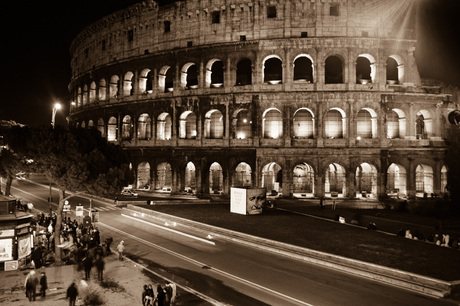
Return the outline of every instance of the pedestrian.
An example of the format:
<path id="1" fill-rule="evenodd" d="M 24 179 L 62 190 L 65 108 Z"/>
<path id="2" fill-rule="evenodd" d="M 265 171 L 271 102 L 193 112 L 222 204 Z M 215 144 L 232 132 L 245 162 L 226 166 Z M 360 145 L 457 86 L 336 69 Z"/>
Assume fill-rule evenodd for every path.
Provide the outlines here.
<path id="1" fill-rule="evenodd" d="M 25 283 L 26 291 L 26 296 L 28 297 L 29 301 L 35 301 L 36 297 L 36 288 L 39 283 L 39 280 L 37 274 L 35 270 L 31 270 L 26 277 Z"/>
<path id="2" fill-rule="evenodd" d="M 125 250 L 124 242 L 123 240 L 118 244 L 117 249 L 117 250 L 119 254 L 119 260 L 124 260 L 123 256 L 124 248 Z"/>
<path id="3" fill-rule="evenodd" d="M 146 305 L 146 297 L 148 293 L 148 286 L 145 284 L 143 287 L 142 297 L 142 301 L 144 306 Z"/>
<path id="4" fill-rule="evenodd" d="M 165 304 L 165 294 L 163 289 L 161 285 L 158 285 L 157 288 L 157 295 L 156 299 L 157 303 L 158 306 L 164 306 Z"/>
<path id="5" fill-rule="evenodd" d="M 40 285 L 41 285 L 40 292 L 43 298 L 44 297 L 46 296 L 46 291 L 48 287 L 47 284 L 47 277 L 45 271 L 41 272 Z"/>
<path id="6" fill-rule="evenodd" d="M 97 270 L 98 276 L 98 281 L 102 282 L 103 280 L 103 272 L 105 263 L 101 255 L 97 255 L 96 257 L 95 264 Z"/>
<path id="7" fill-rule="evenodd" d="M 66 294 L 66 299 L 69 298 L 69 306 L 75 306 L 76 297 L 78 296 L 78 291 L 74 282 L 72 282 L 70 286 L 68 288 Z"/>
<path id="8" fill-rule="evenodd" d="M 87 280 L 91 277 L 90 276 L 92 265 L 93 264 L 91 255 L 87 252 L 85 257 L 83 260 L 83 265 L 85 272 L 85 280 Z"/>
<path id="9" fill-rule="evenodd" d="M 170 305 L 174 305 L 175 304 L 177 288 L 176 284 L 170 282 L 166 284 L 166 291 L 169 297 L 169 301 Z"/>
<path id="10" fill-rule="evenodd" d="M 324 197 L 321 197 L 320 200 L 320 208 L 323 208 L 324 204 Z"/>
<path id="11" fill-rule="evenodd" d="M 111 254 L 111 243 L 113 242 L 113 238 L 111 237 L 109 237 L 105 239 L 106 247 L 106 254 L 109 255 Z"/>

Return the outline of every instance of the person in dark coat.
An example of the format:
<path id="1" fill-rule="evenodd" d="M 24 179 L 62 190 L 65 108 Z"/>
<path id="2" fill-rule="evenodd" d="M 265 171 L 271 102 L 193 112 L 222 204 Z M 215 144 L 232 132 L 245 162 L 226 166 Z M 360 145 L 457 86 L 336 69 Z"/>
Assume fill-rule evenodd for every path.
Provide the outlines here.
<path id="1" fill-rule="evenodd" d="M 75 306 L 76 297 L 78 296 L 78 291 L 76 287 L 76 284 L 73 282 L 68 288 L 66 294 L 66 299 L 69 298 L 69 306 Z"/>
<path id="2" fill-rule="evenodd" d="M 35 268 L 39 269 L 42 265 L 42 251 L 41 246 L 39 246 L 32 252 L 31 257 L 31 258 L 34 262 L 35 266 Z"/>
<path id="3" fill-rule="evenodd" d="M 96 270 L 97 268 L 98 277 L 98 281 L 102 282 L 103 280 L 103 272 L 105 264 L 105 263 L 101 255 L 97 255 L 95 262 Z"/>
<path id="4" fill-rule="evenodd" d="M 88 280 L 90 277 L 91 269 L 93 264 L 91 255 L 88 252 L 86 256 L 83 260 L 83 265 L 85 272 L 85 280 Z"/>
<path id="5" fill-rule="evenodd" d="M 29 301 L 35 301 L 36 297 L 36 288 L 39 283 L 39 279 L 35 270 L 31 270 L 26 277 L 25 283 L 26 291 L 26 295 L 29 299 Z"/>
<path id="6" fill-rule="evenodd" d="M 157 298 L 156 296 L 157 304 L 159 306 L 164 306 L 165 304 L 165 294 L 163 289 L 161 285 L 158 285 L 157 288 Z"/>
<path id="7" fill-rule="evenodd" d="M 44 296 L 45 298 L 47 287 L 48 289 L 47 282 L 47 277 L 45 272 L 41 272 L 40 284 L 41 286 L 40 292 L 43 298 Z"/>

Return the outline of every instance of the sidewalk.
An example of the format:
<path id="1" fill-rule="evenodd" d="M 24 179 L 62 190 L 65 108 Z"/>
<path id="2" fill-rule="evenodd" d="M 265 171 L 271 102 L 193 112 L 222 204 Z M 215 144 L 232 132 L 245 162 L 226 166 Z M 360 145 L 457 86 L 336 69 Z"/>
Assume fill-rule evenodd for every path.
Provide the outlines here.
<path id="1" fill-rule="evenodd" d="M 45 298 L 38 296 L 39 287 L 37 290 L 36 302 L 30 302 L 25 294 L 25 288 L 24 284 L 26 276 L 30 270 L 0 271 L 0 304 L 14 306 L 35 304 L 47 306 L 68 305 L 68 300 L 65 300 L 66 292 L 69 285 L 74 282 L 78 285 L 79 295 L 77 299 L 77 305 L 84 305 L 79 300 L 85 292 L 89 290 L 97 292 L 102 298 L 106 305 L 142 305 L 141 297 L 143 289 L 143 284 L 148 284 L 157 285 L 148 277 L 142 273 L 142 268 L 134 262 L 129 260 L 119 261 L 116 253 L 111 255 L 104 257 L 105 264 L 104 279 L 107 283 L 113 285 L 109 288 L 102 288 L 97 280 L 97 272 L 95 268 L 92 269 L 91 279 L 87 281 L 90 289 L 85 289 L 82 283 L 84 276 L 84 271 L 77 271 L 75 265 L 71 265 L 56 267 L 54 266 L 42 268 L 35 270 L 39 273 L 43 271 L 47 274 L 48 288 Z"/>

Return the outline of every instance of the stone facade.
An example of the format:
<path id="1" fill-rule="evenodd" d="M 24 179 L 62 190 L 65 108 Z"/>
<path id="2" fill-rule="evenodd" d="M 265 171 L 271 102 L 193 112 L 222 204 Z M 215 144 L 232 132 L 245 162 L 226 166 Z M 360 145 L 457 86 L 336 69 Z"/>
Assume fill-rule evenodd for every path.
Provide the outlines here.
<path id="1" fill-rule="evenodd" d="M 382 192 L 411 197 L 445 193 L 447 170 L 443 163 L 445 147 L 444 137 L 448 114 L 457 107 L 439 87 L 422 85 L 414 58 L 416 41 L 401 19 L 410 12 L 410 1 L 393 0 L 373 2 L 364 0 L 282 1 L 211 1 L 189 0 L 162 5 L 149 0 L 103 18 L 82 31 L 71 44 L 72 79 L 69 86 L 73 99 L 70 118 L 73 125 L 96 128 L 110 141 L 117 142 L 131 152 L 133 167 L 138 175 L 134 187 L 179 192 L 229 194 L 231 186 L 264 187 L 287 196 L 306 197 L 334 196 L 345 197 L 375 197 Z"/>

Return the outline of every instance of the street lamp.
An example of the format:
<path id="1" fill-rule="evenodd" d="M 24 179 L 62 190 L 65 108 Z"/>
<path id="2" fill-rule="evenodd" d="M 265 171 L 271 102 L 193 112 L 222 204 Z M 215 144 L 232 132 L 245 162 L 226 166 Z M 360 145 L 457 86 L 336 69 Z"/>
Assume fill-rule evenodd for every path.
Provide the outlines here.
<path id="1" fill-rule="evenodd" d="M 51 124 L 54 130 L 55 124 L 55 116 L 58 109 L 59 111 L 62 107 L 60 103 L 55 103 L 52 110 L 52 119 Z"/>
<path id="2" fill-rule="evenodd" d="M 51 123 L 53 130 L 55 127 L 55 118 L 57 110 L 60 110 L 62 107 L 60 103 L 55 103 L 52 110 L 52 118 Z M 51 205 L 52 199 L 52 183 L 50 180 L 49 185 L 49 198 L 48 198 L 50 205 L 50 216 L 51 218 L 52 209 Z"/>

